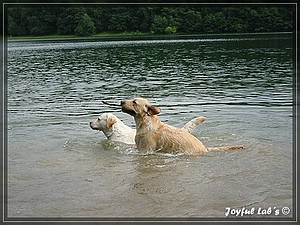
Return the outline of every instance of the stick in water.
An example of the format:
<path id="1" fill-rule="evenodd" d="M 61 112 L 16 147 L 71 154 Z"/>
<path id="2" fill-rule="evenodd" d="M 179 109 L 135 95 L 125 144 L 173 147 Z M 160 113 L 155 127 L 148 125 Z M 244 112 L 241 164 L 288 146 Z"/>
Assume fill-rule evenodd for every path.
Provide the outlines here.
<path id="1" fill-rule="evenodd" d="M 103 104 L 111 106 L 116 106 L 120 107 L 120 105 L 119 104 L 109 103 L 105 101 L 102 101 Z"/>

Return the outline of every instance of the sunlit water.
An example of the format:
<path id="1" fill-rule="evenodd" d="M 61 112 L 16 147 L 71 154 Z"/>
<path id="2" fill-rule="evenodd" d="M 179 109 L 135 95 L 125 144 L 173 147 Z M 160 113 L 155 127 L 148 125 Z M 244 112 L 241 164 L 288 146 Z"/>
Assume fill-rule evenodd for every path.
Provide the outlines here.
<path id="1" fill-rule="evenodd" d="M 292 98 L 293 48 L 291 35 L 243 35 L 239 36 L 221 36 L 191 37 L 187 39 L 103 41 L 83 40 L 9 42 L 7 67 L 8 117 L 8 217 L 132 217 L 210 217 L 214 218 L 225 217 L 226 208 L 275 208 L 289 207 L 292 211 Z M 89 121 L 96 119 L 99 113 L 112 112 L 130 126 L 134 127 L 134 120 L 118 108 L 100 104 L 102 100 L 118 103 L 122 100 L 138 96 L 146 97 L 162 109 L 160 120 L 179 127 L 196 116 L 206 116 L 207 120 L 193 132 L 207 146 L 243 144 L 245 149 L 226 152 L 211 152 L 199 157 L 183 155 L 153 154 L 140 153 L 135 148 L 108 142 L 103 134 L 90 129 Z M 285 216 L 280 212 L 279 217 L 291 217 L 292 212 Z M 249 217 L 268 216 L 255 214 Z"/>

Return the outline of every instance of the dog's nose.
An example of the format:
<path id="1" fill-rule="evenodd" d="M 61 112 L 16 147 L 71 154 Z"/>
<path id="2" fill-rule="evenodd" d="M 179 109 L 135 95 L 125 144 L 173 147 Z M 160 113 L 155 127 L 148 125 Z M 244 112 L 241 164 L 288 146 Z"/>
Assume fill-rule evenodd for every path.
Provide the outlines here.
<path id="1" fill-rule="evenodd" d="M 125 101 L 122 100 L 121 102 L 121 106 L 125 104 Z"/>

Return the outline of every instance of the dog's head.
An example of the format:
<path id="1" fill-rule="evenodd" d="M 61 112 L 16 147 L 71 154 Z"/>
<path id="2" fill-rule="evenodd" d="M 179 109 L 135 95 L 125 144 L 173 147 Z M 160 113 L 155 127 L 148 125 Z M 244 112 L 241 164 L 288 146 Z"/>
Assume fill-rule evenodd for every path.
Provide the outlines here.
<path id="1" fill-rule="evenodd" d="M 121 101 L 122 111 L 132 116 L 137 117 L 151 116 L 159 114 L 161 110 L 157 107 L 151 105 L 150 101 L 146 100 L 148 99 L 138 98 L 133 98 L 135 99 Z"/>
<path id="2" fill-rule="evenodd" d="M 111 113 L 102 113 L 104 114 L 100 114 L 98 118 L 95 120 L 90 122 L 90 127 L 95 130 L 103 131 L 104 133 L 112 128 L 113 124 L 114 124 L 118 121 L 117 120 L 116 116 Z"/>

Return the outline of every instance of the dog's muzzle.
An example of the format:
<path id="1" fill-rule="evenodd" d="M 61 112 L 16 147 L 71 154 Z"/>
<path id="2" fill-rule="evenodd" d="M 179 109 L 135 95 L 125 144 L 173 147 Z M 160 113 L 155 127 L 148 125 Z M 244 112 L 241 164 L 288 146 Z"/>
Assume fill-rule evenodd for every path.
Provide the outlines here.
<path id="1" fill-rule="evenodd" d="M 92 122 L 89 123 L 91 129 L 96 130 L 97 130 L 96 126 L 95 128 Z"/>
<path id="2" fill-rule="evenodd" d="M 122 112 L 124 112 L 132 116 L 135 116 L 137 113 L 135 110 L 126 108 L 125 103 L 125 101 L 121 101 Z"/>
<path id="3" fill-rule="evenodd" d="M 130 110 L 122 107 L 122 111 L 132 116 L 135 116 L 137 114 L 135 110 L 131 110 L 130 108 Z"/>

